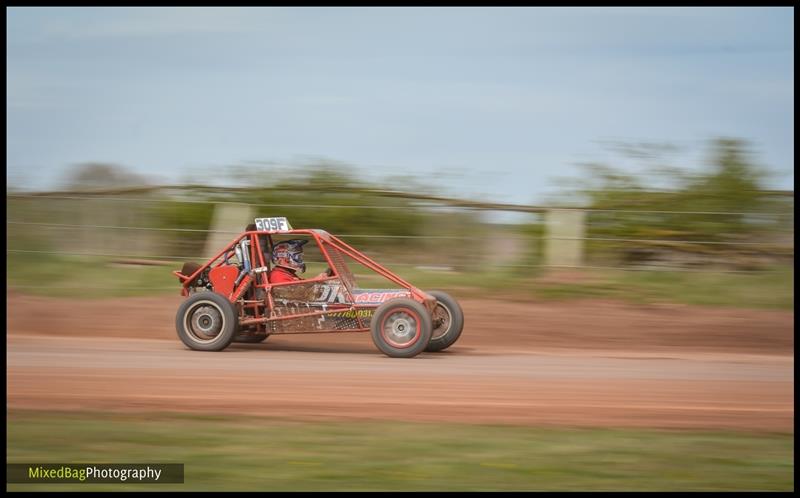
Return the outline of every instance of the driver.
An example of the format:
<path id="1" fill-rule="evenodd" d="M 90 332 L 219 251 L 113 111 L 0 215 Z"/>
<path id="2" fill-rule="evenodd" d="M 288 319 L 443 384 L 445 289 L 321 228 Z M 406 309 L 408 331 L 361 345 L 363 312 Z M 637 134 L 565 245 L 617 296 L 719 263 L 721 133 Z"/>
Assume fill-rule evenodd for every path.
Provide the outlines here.
<path id="1" fill-rule="evenodd" d="M 306 268 L 303 258 L 303 246 L 309 241 L 302 239 L 290 239 L 292 240 L 283 241 L 274 245 L 271 258 L 274 268 L 269 272 L 268 277 L 270 283 L 282 283 L 303 280 L 297 273 L 304 273 Z M 330 269 L 328 271 L 321 273 L 318 277 L 330 276 Z"/>

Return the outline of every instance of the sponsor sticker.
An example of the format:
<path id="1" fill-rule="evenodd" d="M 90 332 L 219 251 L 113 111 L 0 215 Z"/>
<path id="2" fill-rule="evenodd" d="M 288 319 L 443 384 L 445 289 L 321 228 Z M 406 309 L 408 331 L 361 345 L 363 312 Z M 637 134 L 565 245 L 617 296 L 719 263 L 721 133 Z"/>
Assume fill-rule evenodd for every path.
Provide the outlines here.
<path id="1" fill-rule="evenodd" d="M 375 310 L 369 309 L 360 309 L 358 310 L 350 310 L 339 312 L 330 313 L 328 316 L 339 318 L 354 318 L 358 317 L 363 318 L 368 318 L 372 316 Z"/>
<path id="2" fill-rule="evenodd" d="M 381 304 L 390 299 L 398 298 L 409 297 L 409 292 L 405 290 L 361 290 L 354 292 L 354 299 L 356 304 Z"/>
<path id="3" fill-rule="evenodd" d="M 406 290 L 381 290 L 364 289 L 353 291 L 354 303 L 364 305 L 378 305 L 390 299 L 405 297 L 409 297 L 410 293 Z M 343 285 L 339 284 L 321 284 L 316 287 L 316 291 L 313 303 L 330 303 L 347 304 L 343 290 Z"/>

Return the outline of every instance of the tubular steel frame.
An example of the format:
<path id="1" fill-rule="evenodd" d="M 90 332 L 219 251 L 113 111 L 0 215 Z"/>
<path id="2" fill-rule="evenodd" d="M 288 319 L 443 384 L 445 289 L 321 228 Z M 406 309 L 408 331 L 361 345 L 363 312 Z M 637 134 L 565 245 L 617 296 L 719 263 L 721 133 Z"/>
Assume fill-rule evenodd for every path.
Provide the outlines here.
<path id="1" fill-rule="evenodd" d="M 320 330 L 274 331 L 269 333 L 276 334 L 365 332 L 370 330 L 362 320 L 359 310 L 374 310 L 379 304 L 357 304 L 350 283 L 343 278 L 337 265 L 327 249 L 332 248 L 350 258 L 409 292 L 409 297 L 424 305 L 428 311 L 432 312 L 436 302 L 435 298 L 414 286 L 351 246 L 323 230 L 313 229 L 295 229 L 283 231 L 244 231 L 191 275 L 185 275 L 179 271 L 172 272 L 181 282 L 181 294 L 187 298 L 191 293 L 192 283 L 206 270 L 228 263 L 228 258 L 233 250 L 245 237 L 249 237 L 249 244 L 251 271 L 257 267 L 254 263 L 258 260 L 260 268 L 270 268 L 270 262 L 264 258 L 264 251 L 262 247 L 262 237 L 267 236 L 267 250 L 273 246 L 272 235 L 295 235 L 309 237 L 314 240 L 333 274 L 327 277 L 317 277 L 301 281 L 272 284 L 268 282 L 267 270 L 255 275 L 253 279 L 243 278 L 227 298 L 237 306 L 239 325 L 244 327 L 254 325 L 263 332 L 269 323 L 281 321 L 327 315 L 332 313 L 355 312 L 355 319 L 358 326 L 352 329 L 332 330 Z M 338 279 L 343 285 L 344 295 L 347 303 L 331 304 L 321 311 L 281 315 L 275 313 L 276 309 L 272 290 L 277 288 L 314 283 L 322 283 Z M 255 298 L 257 289 L 262 289 L 265 295 L 263 299 Z M 244 316 L 245 307 L 253 309 L 253 316 Z M 249 290 L 244 288 L 253 284 Z M 266 311 L 262 316 L 261 310 Z"/>

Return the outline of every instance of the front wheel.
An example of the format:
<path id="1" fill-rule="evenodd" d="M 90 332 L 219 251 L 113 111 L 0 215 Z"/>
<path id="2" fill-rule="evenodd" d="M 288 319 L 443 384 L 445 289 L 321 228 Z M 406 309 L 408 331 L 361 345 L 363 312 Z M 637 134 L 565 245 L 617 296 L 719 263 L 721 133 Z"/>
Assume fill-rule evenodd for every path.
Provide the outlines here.
<path id="1" fill-rule="evenodd" d="M 231 343 L 238 328 L 238 319 L 236 310 L 231 302 L 223 295 L 213 292 L 201 292 L 189 296 L 179 307 L 176 316 L 176 328 L 179 337 L 185 345 L 194 350 L 207 351 L 219 351 L 224 349 Z"/>
<path id="2" fill-rule="evenodd" d="M 431 339 L 425 351 L 432 352 L 441 351 L 449 347 L 459 339 L 464 325 L 464 317 L 462 309 L 456 300 L 446 293 L 439 291 L 431 291 L 428 293 L 437 298 L 437 303 L 432 314 L 432 320 L 433 330 Z"/>
<path id="3" fill-rule="evenodd" d="M 390 357 L 403 358 L 413 357 L 424 351 L 430 341 L 432 330 L 431 319 L 429 313 L 423 305 L 411 299 L 401 298 L 387 301 L 377 308 L 371 320 L 371 332 L 373 341 L 379 350 Z"/>

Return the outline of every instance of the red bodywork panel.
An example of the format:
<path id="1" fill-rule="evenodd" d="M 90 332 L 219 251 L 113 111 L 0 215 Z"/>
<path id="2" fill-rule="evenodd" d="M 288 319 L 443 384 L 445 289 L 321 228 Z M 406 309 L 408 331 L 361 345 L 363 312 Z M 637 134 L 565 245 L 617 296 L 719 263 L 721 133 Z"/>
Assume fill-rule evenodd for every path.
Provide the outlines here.
<path id="1" fill-rule="evenodd" d="M 209 275 L 209 279 L 216 292 L 228 297 L 233 292 L 235 281 L 239 273 L 239 269 L 233 265 L 220 265 L 210 270 Z"/>

